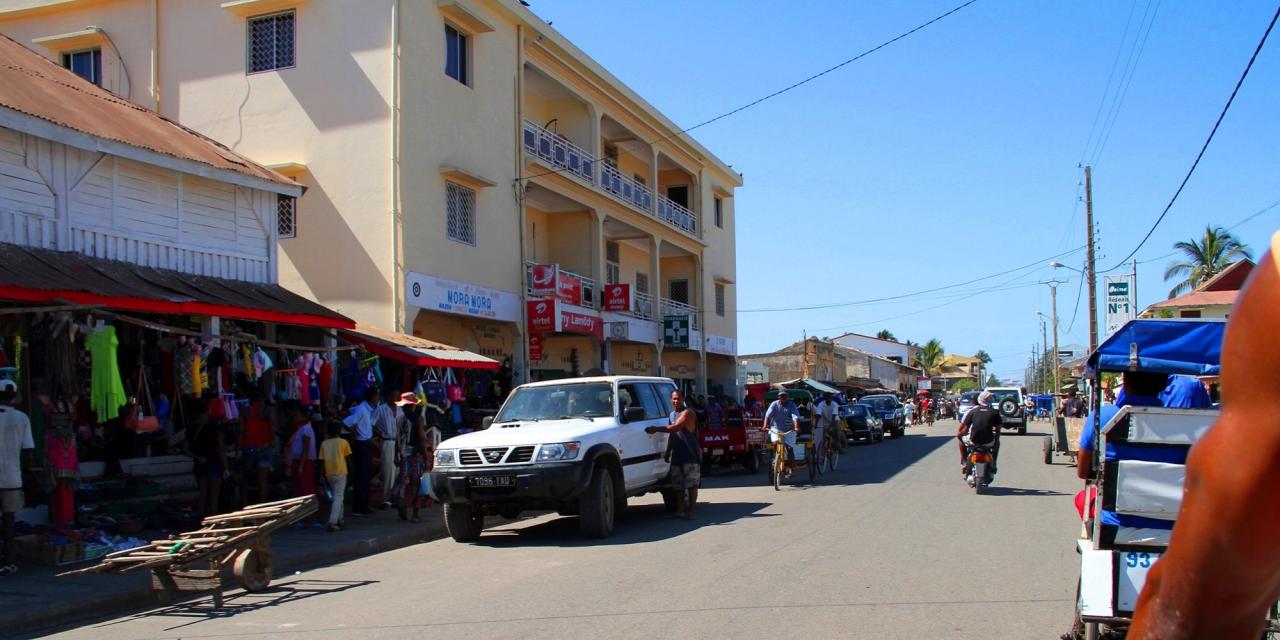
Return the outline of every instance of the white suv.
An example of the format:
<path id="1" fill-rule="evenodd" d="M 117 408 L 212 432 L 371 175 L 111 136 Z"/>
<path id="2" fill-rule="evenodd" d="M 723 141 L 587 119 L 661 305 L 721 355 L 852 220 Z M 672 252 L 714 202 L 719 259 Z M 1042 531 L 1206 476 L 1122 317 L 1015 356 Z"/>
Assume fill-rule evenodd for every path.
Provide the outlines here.
<path id="1" fill-rule="evenodd" d="M 1027 428 L 1027 419 L 1024 408 L 1024 396 L 1021 389 L 1016 387 L 990 387 L 985 390 L 994 394 L 990 406 L 999 412 L 1002 419 L 1003 429 L 1016 429 L 1019 435 L 1025 435 Z"/>
<path id="2" fill-rule="evenodd" d="M 646 426 L 667 426 L 673 409 L 670 396 L 676 385 L 668 378 L 607 376 L 570 379 L 526 384 L 515 389 L 492 420 L 485 419 L 484 430 L 458 436 L 440 444 L 430 476 L 432 492 L 444 505 L 445 524 L 452 538 L 460 542 L 477 540 L 487 515 L 515 518 L 524 510 L 554 510 L 563 515 L 579 515 L 583 534 L 601 539 L 612 534 L 616 515 L 626 507 L 626 498 L 660 490 L 669 509 L 675 504 L 676 494 L 665 485 L 670 465 L 663 460 L 668 437 L 666 433 L 646 434 Z"/>

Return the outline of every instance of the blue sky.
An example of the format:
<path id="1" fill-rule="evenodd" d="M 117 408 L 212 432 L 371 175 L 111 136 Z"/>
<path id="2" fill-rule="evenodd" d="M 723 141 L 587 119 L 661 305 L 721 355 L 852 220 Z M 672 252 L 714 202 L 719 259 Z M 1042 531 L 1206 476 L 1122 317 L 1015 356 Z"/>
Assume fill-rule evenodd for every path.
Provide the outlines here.
<path id="1" fill-rule="evenodd" d="M 947 19 L 805 86 L 691 134 L 746 177 L 736 198 L 740 353 L 769 351 L 808 335 L 893 331 L 901 339 L 940 339 L 949 352 L 970 354 L 981 348 L 996 357 L 991 369 L 1002 377 L 1021 377 L 1032 345 L 1041 339 L 1036 310 L 1050 311 L 1048 287 L 1035 284 L 1056 275 L 1046 266 L 892 302 L 788 313 L 750 313 L 745 310 L 868 300 L 951 285 L 1032 263 L 1084 245 L 1084 206 L 1076 204 L 1081 160 L 1092 160 L 1101 271 L 1130 253 L 1170 198 L 1199 149 L 1275 10 L 1275 0 L 1219 2 L 1133 0 L 1050 2 L 982 0 Z M 824 69 L 952 8 L 959 0 L 903 2 L 612 1 L 532 0 L 535 12 L 683 127 L 700 122 Z M 1280 200 L 1280 33 L 1273 33 L 1189 185 L 1139 254 L 1138 298 L 1142 307 L 1167 296 L 1162 274 L 1172 242 L 1199 235 L 1206 224 L 1231 226 Z M 1087 343 L 1087 304 L 1077 298 L 1079 275 L 1058 269 L 1062 343 Z M 1260 256 L 1280 222 L 1279 205 L 1232 230 Z M 1082 251 L 1061 260 L 1081 267 Z"/>

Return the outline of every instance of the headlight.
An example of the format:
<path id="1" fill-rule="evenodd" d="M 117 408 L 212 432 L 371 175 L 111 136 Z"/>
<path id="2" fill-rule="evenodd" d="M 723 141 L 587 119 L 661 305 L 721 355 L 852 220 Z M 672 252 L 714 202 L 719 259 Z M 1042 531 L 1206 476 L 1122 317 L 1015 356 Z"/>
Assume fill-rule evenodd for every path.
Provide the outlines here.
<path id="1" fill-rule="evenodd" d="M 437 451 L 435 455 L 435 467 L 448 467 L 457 466 L 457 450 L 449 449 L 443 449 Z"/>
<path id="2" fill-rule="evenodd" d="M 572 460 L 577 457 L 579 450 L 579 443 L 575 442 L 568 443 L 550 444 L 545 444 L 541 446 L 538 457 L 538 462 Z"/>

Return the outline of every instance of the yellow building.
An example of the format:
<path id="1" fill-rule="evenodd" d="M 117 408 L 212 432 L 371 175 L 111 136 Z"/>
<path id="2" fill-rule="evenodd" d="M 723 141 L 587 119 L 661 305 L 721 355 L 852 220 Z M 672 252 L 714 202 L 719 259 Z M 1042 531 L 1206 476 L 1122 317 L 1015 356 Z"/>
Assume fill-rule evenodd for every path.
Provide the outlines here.
<path id="1" fill-rule="evenodd" d="M 365 324 L 428 337 L 499 358 L 511 356 L 518 379 L 554 377 L 598 367 L 617 373 L 665 374 L 701 391 L 704 380 L 733 392 L 736 352 L 734 194 L 742 178 L 517 0 L 0 0 L 0 31 L 89 78 L 117 95 L 171 118 L 306 185 L 294 211 L 281 212 L 280 283 Z M 559 294 L 533 289 L 533 266 L 542 274 L 557 264 Z M 668 328 L 680 346 L 663 347 L 663 316 L 683 317 Z M 605 310 L 606 285 L 628 284 L 630 291 L 609 290 L 614 304 Z M 530 311 L 541 312 L 538 331 L 529 331 Z"/>

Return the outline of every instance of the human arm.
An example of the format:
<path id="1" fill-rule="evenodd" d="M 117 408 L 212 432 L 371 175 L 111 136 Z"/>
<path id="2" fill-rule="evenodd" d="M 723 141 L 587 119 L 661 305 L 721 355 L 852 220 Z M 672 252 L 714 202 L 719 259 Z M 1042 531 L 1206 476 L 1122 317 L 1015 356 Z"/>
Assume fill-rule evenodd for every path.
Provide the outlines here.
<path id="1" fill-rule="evenodd" d="M 690 409 L 686 408 L 679 412 L 675 420 L 665 427 L 654 426 L 646 427 L 645 431 L 650 434 L 659 433 L 673 433 L 685 429 L 693 431 L 696 424 L 694 414 Z"/>
<path id="2" fill-rule="evenodd" d="M 1274 330 L 1274 310 L 1280 307 L 1280 280 L 1273 252 L 1254 269 L 1229 322 L 1222 352 L 1221 380 L 1224 402 L 1221 414 L 1207 434 L 1194 446 L 1188 459 L 1183 499 L 1168 550 L 1152 568 L 1137 606 L 1129 637 L 1137 640 L 1199 638 L 1260 638 L 1267 609 L 1280 596 L 1280 549 L 1274 542 L 1280 535 L 1280 495 L 1273 489 L 1280 484 L 1280 467 L 1273 463 L 1280 454 L 1280 430 L 1258 426 L 1275 425 L 1274 400 L 1280 393 L 1280 377 L 1273 375 L 1280 357 L 1280 334 Z"/>

